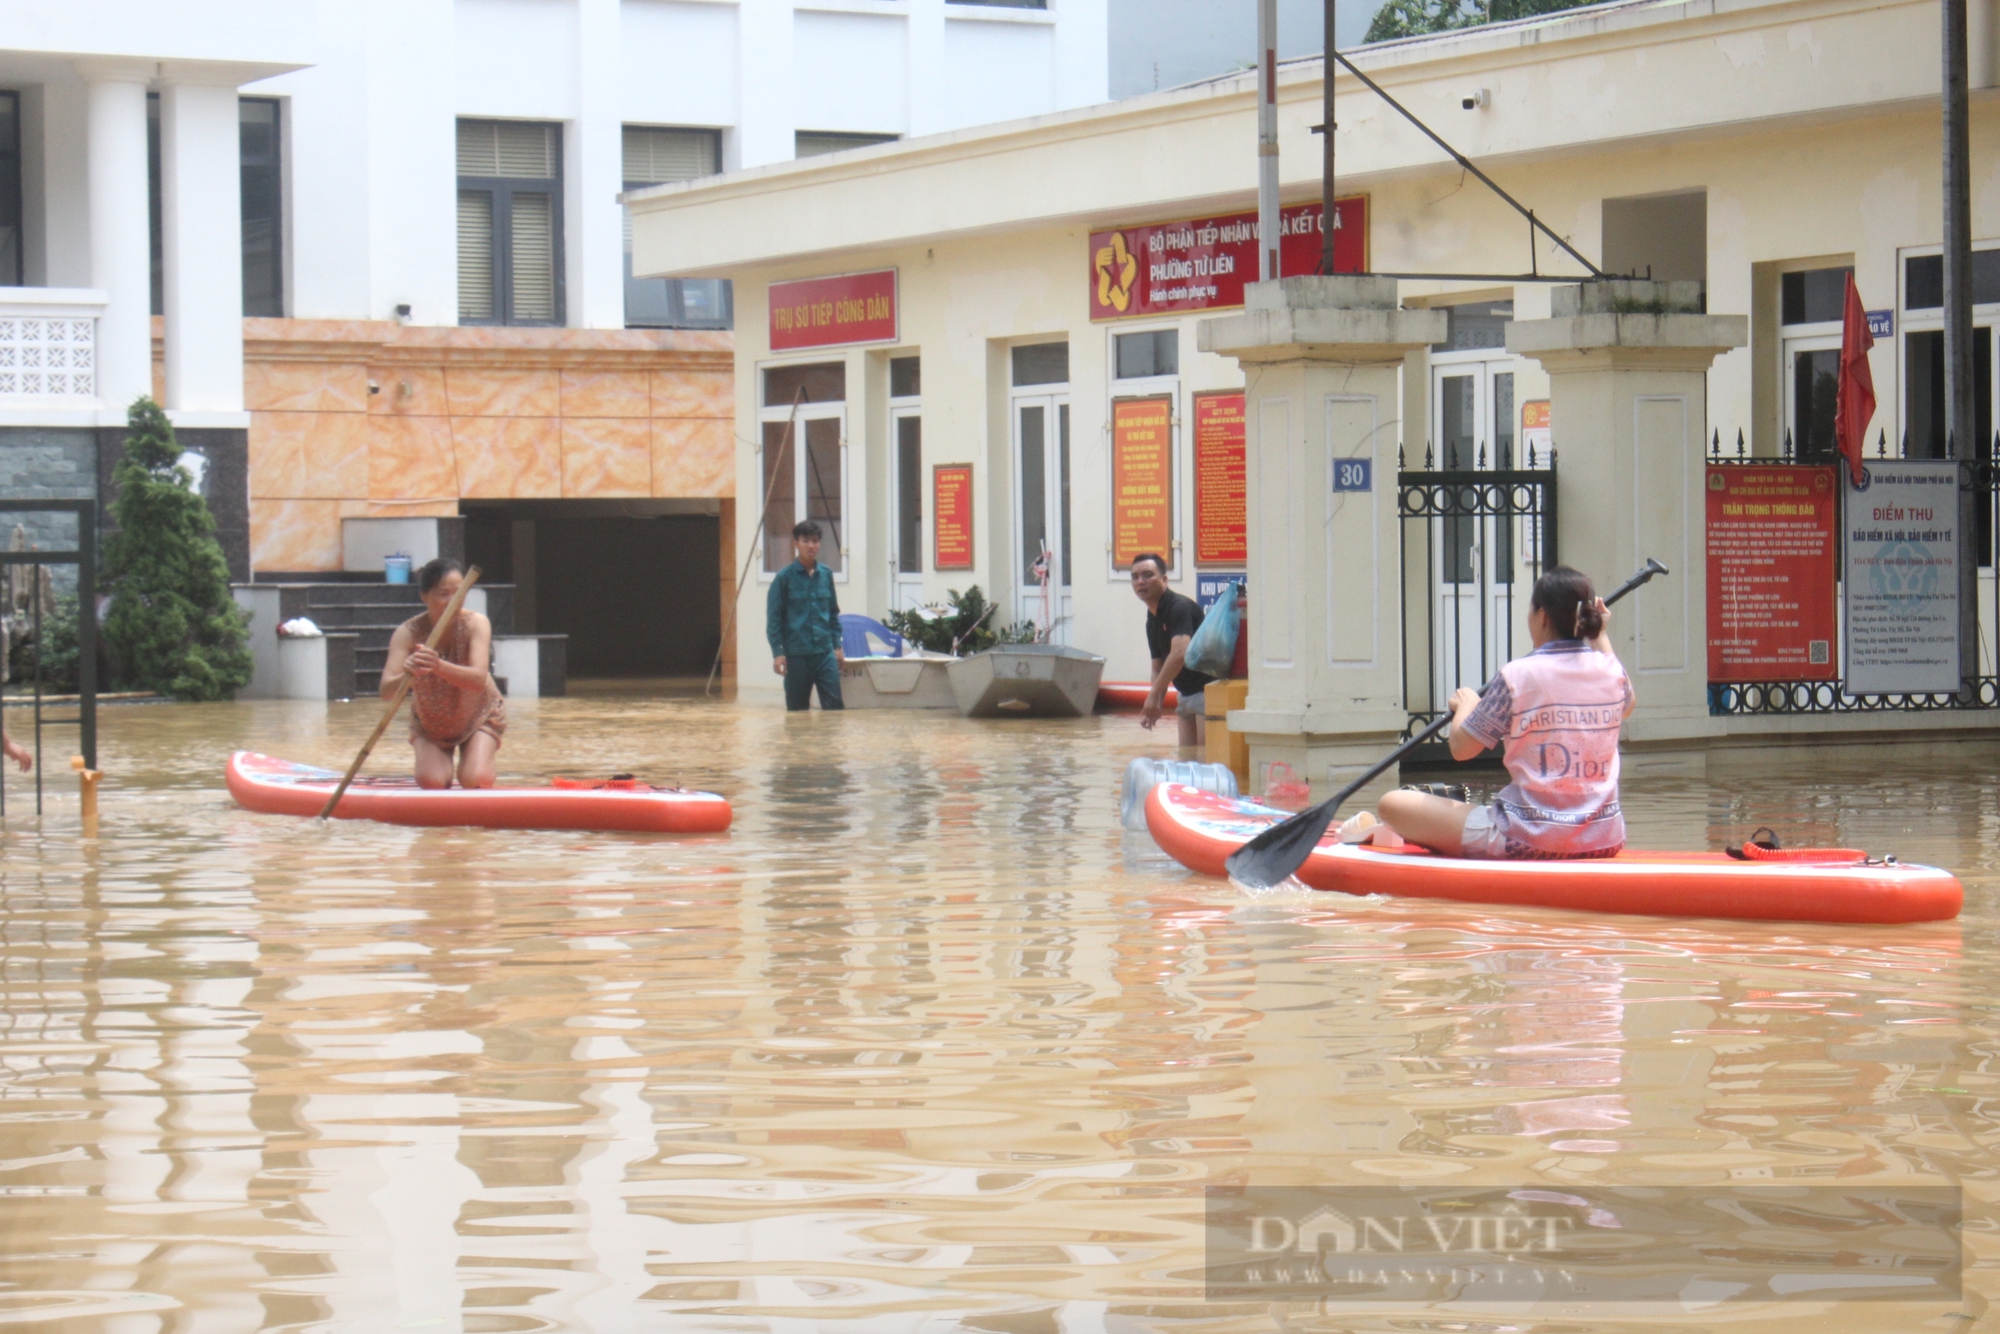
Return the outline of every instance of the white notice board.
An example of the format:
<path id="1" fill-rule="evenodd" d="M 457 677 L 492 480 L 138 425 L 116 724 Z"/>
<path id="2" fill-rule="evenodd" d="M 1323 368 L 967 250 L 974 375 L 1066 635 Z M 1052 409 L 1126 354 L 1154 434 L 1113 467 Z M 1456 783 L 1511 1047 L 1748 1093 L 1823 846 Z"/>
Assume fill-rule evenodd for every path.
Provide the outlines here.
<path id="1" fill-rule="evenodd" d="M 1953 461 L 1870 460 L 1859 488 L 1848 482 L 1842 525 L 1844 561 L 1844 689 L 1849 693 L 1950 693 L 1960 689 L 1958 582 L 1958 464 Z"/>

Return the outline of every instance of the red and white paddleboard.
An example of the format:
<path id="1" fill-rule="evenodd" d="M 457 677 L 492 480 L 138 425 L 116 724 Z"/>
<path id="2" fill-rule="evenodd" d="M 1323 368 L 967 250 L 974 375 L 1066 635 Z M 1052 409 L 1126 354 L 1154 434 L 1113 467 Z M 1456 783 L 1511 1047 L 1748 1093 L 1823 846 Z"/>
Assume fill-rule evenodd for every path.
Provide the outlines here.
<path id="1" fill-rule="evenodd" d="M 1551 861 L 1505 861 L 1446 858 L 1410 845 L 1393 851 L 1335 843 L 1332 829 L 1297 874 L 1311 888 L 1361 895 L 1382 894 L 1479 903 L 1663 916 L 1883 924 L 1949 920 L 1962 910 L 1963 889 L 1953 874 L 1933 867 L 1867 859 L 1859 850 L 1786 850 L 1779 860 L 1738 861 L 1720 852 L 1624 852 L 1610 858 Z M 1179 784 L 1161 784 L 1147 796 L 1148 829 L 1161 848 L 1194 871 L 1225 877 L 1227 856 L 1269 826 L 1293 814 L 1241 799 L 1227 798 Z"/>
<path id="2" fill-rule="evenodd" d="M 1150 690 L 1150 682 L 1100 682 L 1095 705 L 1100 709 L 1120 711 L 1141 709 Z M 1177 690 L 1170 685 L 1165 692 L 1164 707 L 1169 712 L 1177 707 L 1179 698 Z"/>
<path id="3" fill-rule="evenodd" d="M 412 779 L 361 776 L 343 794 L 334 817 L 421 826 L 467 826 L 520 829 L 693 833 L 726 832 L 733 816 L 728 801 L 716 794 L 678 789 L 661 789 L 630 780 L 560 782 L 546 787 L 420 789 Z M 313 817 L 319 815 L 342 774 L 252 752 L 236 752 L 228 762 L 227 783 L 232 796 L 244 808 L 263 813 Z"/>

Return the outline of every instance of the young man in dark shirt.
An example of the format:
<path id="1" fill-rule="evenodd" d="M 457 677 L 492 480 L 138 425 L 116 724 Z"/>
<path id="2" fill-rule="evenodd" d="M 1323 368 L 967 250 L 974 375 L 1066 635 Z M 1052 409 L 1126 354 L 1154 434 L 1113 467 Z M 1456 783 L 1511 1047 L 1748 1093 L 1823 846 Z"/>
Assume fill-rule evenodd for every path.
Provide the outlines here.
<path id="1" fill-rule="evenodd" d="M 823 711 L 844 709 L 839 674 L 844 661 L 838 603 L 831 571 L 818 560 L 823 534 L 817 523 L 807 519 L 793 529 L 795 560 L 776 575 L 767 596 L 767 638 L 773 655 L 774 671 L 783 678 L 788 711 L 805 711 L 816 686 Z"/>
<path id="2" fill-rule="evenodd" d="M 1170 684 L 1178 691 L 1177 718 L 1180 747 L 1199 747 L 1205 742 L 1204 688 L 1214 678 L 1184 666 L 1190 640 L 1205 616 L 1196 601 L 1173 591 L 1168 586 L 1165 561 L 1159 554 L 1143 553 L 1133 559 L 1130 576 L 1134 592 L 1148 608 L 1145 627 L 1153 671 L 1151 688 L 1142 711 L 1142 726 L 1151 730 L 1164 713 L 1164 695 Z"/>

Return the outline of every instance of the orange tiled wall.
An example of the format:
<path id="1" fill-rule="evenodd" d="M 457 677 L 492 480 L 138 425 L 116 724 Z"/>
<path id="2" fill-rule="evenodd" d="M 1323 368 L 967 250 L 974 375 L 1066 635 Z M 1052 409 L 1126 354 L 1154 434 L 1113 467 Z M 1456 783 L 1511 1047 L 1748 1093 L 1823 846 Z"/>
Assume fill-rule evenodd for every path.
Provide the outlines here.
<path id="1" fill-rule="evenodd" d="M 460 499 L 731 497 L 735 491 L 730 337 L 727 333 L 404 327 L 395 324 L 246 319 L 246 404 L 250 411 L 251 559 L 256 570 L 302 571 L 339 569 L 343 516 L 455 515 Z"/>

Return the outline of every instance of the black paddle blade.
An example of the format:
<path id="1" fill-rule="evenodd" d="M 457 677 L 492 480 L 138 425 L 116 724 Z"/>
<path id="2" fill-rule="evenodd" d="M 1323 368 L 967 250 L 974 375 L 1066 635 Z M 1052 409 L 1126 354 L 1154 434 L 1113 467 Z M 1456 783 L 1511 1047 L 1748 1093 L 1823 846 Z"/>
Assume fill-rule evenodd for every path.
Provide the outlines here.
<path id="1" fill-rule="evenodd" d="M 1232 880 L 1254 889 L 1269 889 L 1291 877 L 1305 862 L 1320 842 L 1336 815 L 1337 800 L 1311 808 L 1265 830 L 1228 857 L 1225 865 Z"/>

